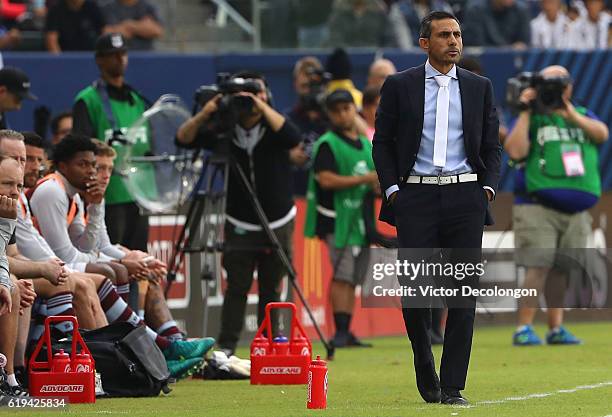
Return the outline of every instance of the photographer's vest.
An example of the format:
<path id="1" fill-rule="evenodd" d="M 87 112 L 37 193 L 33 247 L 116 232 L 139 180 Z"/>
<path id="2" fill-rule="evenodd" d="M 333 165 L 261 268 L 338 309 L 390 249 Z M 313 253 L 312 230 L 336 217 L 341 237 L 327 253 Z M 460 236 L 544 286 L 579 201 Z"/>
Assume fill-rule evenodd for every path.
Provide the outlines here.
<path id="1" fill-rule="evenodd" d="M 339 248 L 350 246 L 363 246 L 367 244 L 365 232 L 365 226 L 362 212 L 364 198 L 370 187 L 366 184 L 362 184 L 353 187 L 334 191 L 333 196 L 335 215 L 334 230 L 335 246 Z M 320 146 L 324 143 L 328 144 L 334 157 L 338 170 L 337 174 L 343 176 L 363 175 L 375 169 L 372 157 L 372 146 L 369 140 L 360 134 L 359 140 L 362 144 L 362 149 L 357 149 L 349 145 L 333 132 L 327 132 L 315 143 L 311 160 L 315 160 Z M 306 237 L 316 237 L 317 210 L 318 202 L 316 188 L 315 174 L 313 169 L 310 174 L 308 183 L 306 220 L 304 232 Z"/>
<path id="2" fill-rule="evenodd" d="M 92 85 L 81 91 L 77 96 L 75 101 L 83 100 L 87 107 L 89 116 L 97 139 L 109 143 L 113 136 L 113 127 L 106 113 L 104 101 L 96 87 Z M 125 136 L 128 128 L 141 118 L 147 107 L 143 98 L 134 91 L 130 91 L 131 101 L 120 101 L 107 97 L 116 125 Z M 105 194 L 106 204 L 115 204 L 133 202 L 134 200 L 119 175 L 114 172 Z M 132 146 L 132 156 L 143 156 L 151 150 L 147 130 L 143 128 L 143 132 L 130 132 L 131 139 L 135 141 Z M 155 195 L 155 175 L 151 164 L 139 163 L 138 169 L 143 171 L 139 183 L 146 187 L 151 187 L 151 190 L 145 190 L 149 194 Z M 115 141 L 111 144 L 117 153 L 116 164 L 123 161 L 126 150 L 124 145 Z"/>
<path id="3" fill-rule="evenodd" d="M 29 201 L 38 187 L 42 184 L 48 181 L 54 181 L 59 185 L 61 189 L 65 191 L 65 186 L 61 177 L 56 173 L 51 173 L 39 180 L 36 185 L 25 192 L 25 195 L 28 201 L 23 201 L 22 196 L 19 197 L 21 201 L 22 211 L 25 219 L 27 216 L 27 207 L 29 207 Z M 72 198 L 66 193 L 69 203 L 68 210 L 66 214 L 66 221 L 67 226 L 70 226 L 74 220 L 78 212 L 78 206 L 74 198 Z M 37 219 L 30 210 L 30 215 L 33 225 L 38 231 L 42 235 Z"/>
<path id="4" fill-rule="evenodd" d="M 582 192 L 593 196 L 585 200 L 585 205 L 582 210 L 586 209 L 593 205 L 601 195 L 601 184 L 598 163 L 598 151 L 596 145 L 588 138 L 583 130 L 555 114 L 549 115 L 536 114 L 531 116 L 530 125 L 530 151 L 526 160 L 525 171 L 527 193 L 543 200 L 548 200 L 553 207 L 555 203 L 555 190 L 569 190 Z M 567 176 L 564 155 L 570 152 L 580 154 L 584 168 L 584 175 Z M 577 106 L 576 111 L 582 115 L 586 114 L 586 108 Z"/>

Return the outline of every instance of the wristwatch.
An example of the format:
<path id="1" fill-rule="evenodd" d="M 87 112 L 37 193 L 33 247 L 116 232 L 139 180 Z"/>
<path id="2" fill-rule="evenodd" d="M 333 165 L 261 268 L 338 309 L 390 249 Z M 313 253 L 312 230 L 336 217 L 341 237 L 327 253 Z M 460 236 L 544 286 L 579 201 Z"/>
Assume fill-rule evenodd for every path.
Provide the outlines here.
<path id="1" fill-rule="evenodd" d="M 531 105 L 523 102 L 519 102 L 518 106 L 517 107 L 519 111 L 520 112 L 527 111 L 531 110 Z"/>

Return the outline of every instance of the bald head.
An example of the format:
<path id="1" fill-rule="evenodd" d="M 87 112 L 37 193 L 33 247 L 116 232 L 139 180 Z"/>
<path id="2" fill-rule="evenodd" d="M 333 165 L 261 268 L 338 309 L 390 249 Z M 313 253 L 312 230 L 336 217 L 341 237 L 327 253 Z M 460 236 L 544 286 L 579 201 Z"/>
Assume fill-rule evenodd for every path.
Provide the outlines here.
<path id="1" fill-rule="evenodd" d="M 545 79 L 556 79 L 563 78 L 568 80 L 568 81 L 562 95 L 563 99 L 570 100 L 573 93 L 573 88 L 572 84 L 571 77 L 568 71 L 565 67 L 558 65 L 553 65 L 548 67 L 547 67 L 540 71 L 540 75 Z"/>
<path id="2" fill-rule="evenodd" d="M 386 59 L 376 59 L 371 65 L 369 69 L 368 79 L 367 86 L 375 86 L 380 88 L 388 76 L 396 73 L 397 71 L 395 66 L 390 60 Z"/>
<path id="3" fill-rule="evenodd" d="M 0 156 L 0 196 L 6 196 L 14 199 L 18 199 L 20 194 L 23 189 L 23 170 L 21 164 L 12 158 L 3 156 Z"/>
<path id="4" fill-rule="evenodd" d="M 570 75 L 567 69 L 562 66 L 558 65 L 552 65 L 541 70 L 540 74 L 545 78 L 557 78 L 570 77 Z"/>

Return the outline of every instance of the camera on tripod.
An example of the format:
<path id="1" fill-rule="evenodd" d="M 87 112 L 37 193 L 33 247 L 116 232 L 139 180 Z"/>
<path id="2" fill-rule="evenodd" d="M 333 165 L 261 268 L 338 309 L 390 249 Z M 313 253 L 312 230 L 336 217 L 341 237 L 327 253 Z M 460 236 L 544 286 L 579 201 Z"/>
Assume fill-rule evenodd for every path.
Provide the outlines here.
<path id="1" fill-rule="evenodd" d="M 515 114 L 530 107 L 534 112 L 542 114 L 550 114 L 553 110 L 565 107 L 563 96 L 564 91 L 571 81 L 569 77 L 544 78 L 539 73 L 527 72 L 521 72 L 515 77 L 511 78 L 507 81 L 506 102 L 511 111 Z M 530 87 L 536 89 L 536 99 L 526 108 L 524 103 L 520 102 L 520 96 L 523 91 Z"/>
<path id="2" fill-rule="evenodd" d="M 216 83 L 212 85 L 204 85 L 199 87 L 194 94 L 194 105 L 193 114 L 197 113 L 209 101 L 219 94 L 222 94 L 218 104 L 218 110 L 209 122 L 210 127 L 216 132 L 221 133 L 231 130 L 236 124 L 240 116 L 251 114 L 254 107 L 254 102 L 252 98 L 247 96 L 239 95 L 239 93 L 246 92 L 257 94 L 264 90 L 263 86 L 259 80 L 238 77 L 232 78 L 229 73 L 219 73 L 216 77 Z"/>
<path id="3" fill-rule="evenodd" d="M 309 91 L 307 94 L 300 96 L 300 104 L 303 110 L 308 111 L 312 111 L 323 112 L 325 100 L 327 93 L 327 85 L 331 79 L 331 74 L 321 69 L 315 68 L 309 68 L 305 71 L 309 80 Z"/>

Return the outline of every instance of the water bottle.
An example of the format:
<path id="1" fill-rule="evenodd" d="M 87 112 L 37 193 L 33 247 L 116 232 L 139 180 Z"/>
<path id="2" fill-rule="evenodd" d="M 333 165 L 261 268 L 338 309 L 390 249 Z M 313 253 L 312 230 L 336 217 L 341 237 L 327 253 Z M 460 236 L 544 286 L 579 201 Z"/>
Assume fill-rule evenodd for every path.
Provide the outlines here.
<path id="1" fill-rule="evenodd" d="M 75 359 L 72 361 L 71 368 L 73 372 L 77 372 L 88 373 L 93 371 L 93 368 L 91 358 L 89 354 L 82 352 L 75 356 Z"/>
<path id="2" fill-rule="evenodd" d="M 274 354 L 279 355 L 287 355 L 289 352 L 289 340 L 284 336 L 278 336 L 273 339 L 273 346 Z"/>
<path id="3" fill-rule="evenodd" d="M 308 388 L 307 409 L 325 409 L 326 407 L 328 384 L 328 369 L 325 361 L 322 360 L 318 354 L 316 359 L 311 361 L 308 374 Z"/>
<path id="4" fill-rule="evenodd" d="M 51 368 L 51 372 L 62 373 L 66 373 L 71 372 L 71 365 L 70 356 L 66 353 L 65 353 L 63 349 L 60 349 L 59 352 L 54 355 Z"/>

